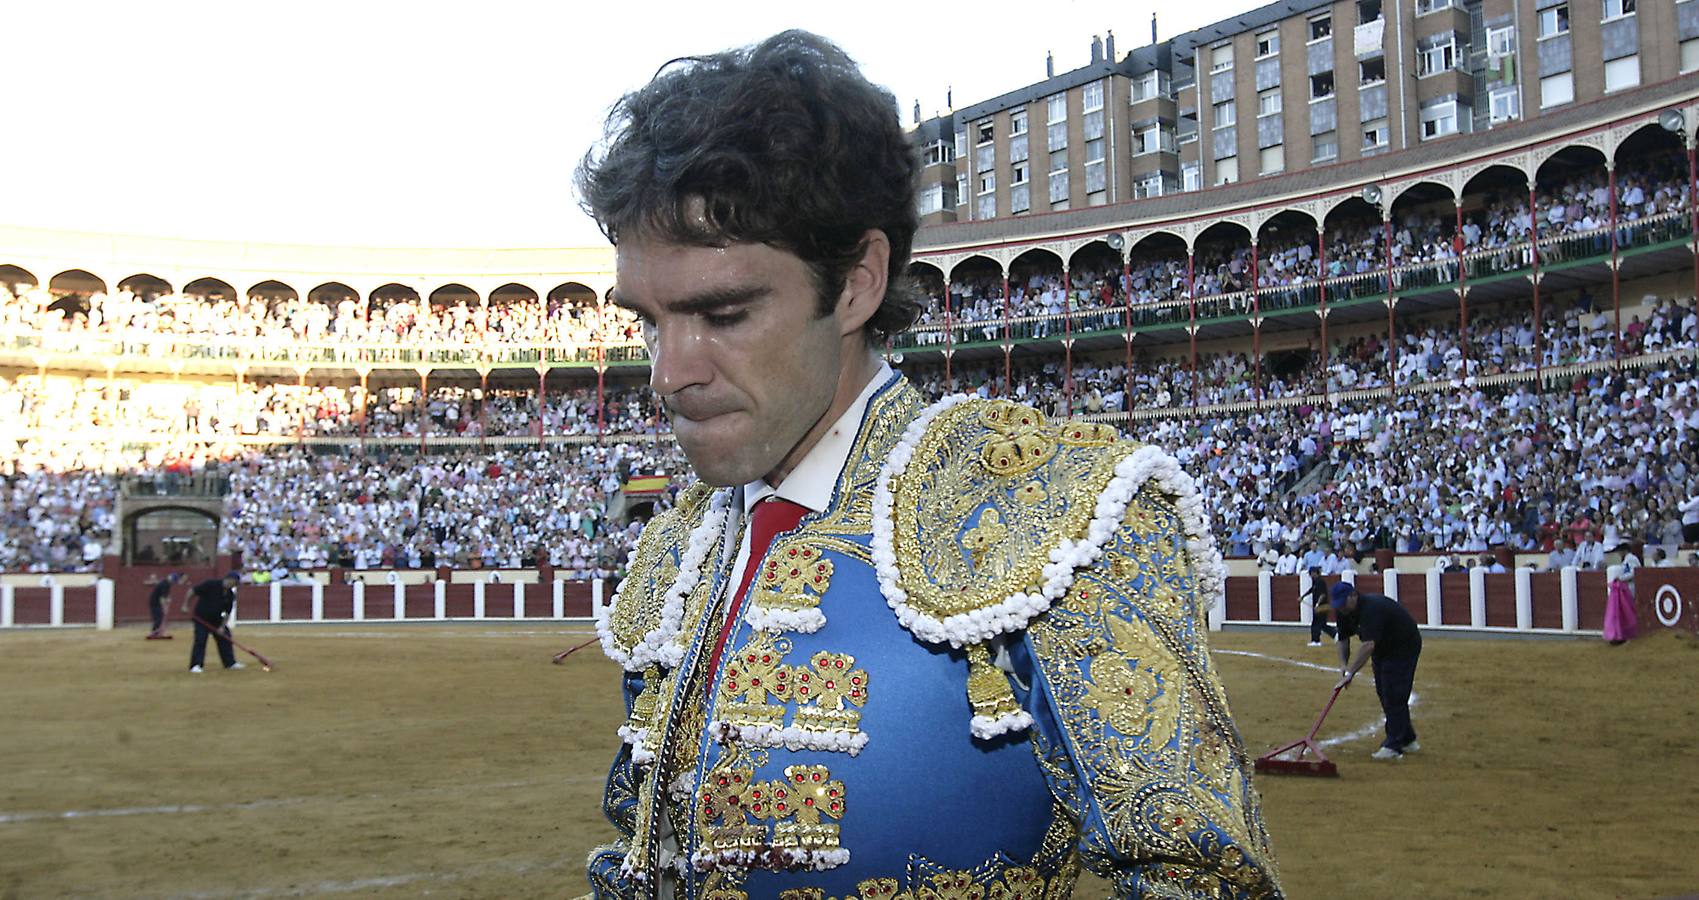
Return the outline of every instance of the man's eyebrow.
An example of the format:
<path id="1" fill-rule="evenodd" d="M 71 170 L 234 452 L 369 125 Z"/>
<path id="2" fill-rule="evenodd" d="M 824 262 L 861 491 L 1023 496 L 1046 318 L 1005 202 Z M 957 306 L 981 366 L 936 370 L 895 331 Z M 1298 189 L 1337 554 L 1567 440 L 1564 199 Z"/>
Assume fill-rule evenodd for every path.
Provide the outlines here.
<path id="1" fill-rule="evenodd" d="M 761 297 L 771 292 L 770 286 L 765 284 L 747 284 L 710 288 L 668 302 L 665 306 L 668 312 L 691 314 L 744 303 Z M 615 288 L 609 294 L 610 300 L 617 305 L 635 310 L 636 305 L 630 302 Z"/>

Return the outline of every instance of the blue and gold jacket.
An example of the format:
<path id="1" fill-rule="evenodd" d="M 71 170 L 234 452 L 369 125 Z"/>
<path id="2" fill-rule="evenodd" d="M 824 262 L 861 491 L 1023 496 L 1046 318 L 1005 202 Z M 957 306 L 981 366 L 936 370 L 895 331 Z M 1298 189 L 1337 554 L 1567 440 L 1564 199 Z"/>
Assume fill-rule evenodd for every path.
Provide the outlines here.
<path id="1" fill-rule="evenodd" d="M 1082 866 L 1115 883 L 1118 897 L 1273 897 L 1281 895 L 1246 756 L 1207 651 L 1205 609 L 1220 597 L 1222 570 L 1195 487 L 1165 453 L 1121 439 L 1108 426 L 1047 422 L 1039 412 L 1010 402 L 953 397 L 927 408 L 900 376 L 873 395 L 830 505 L 754 554 L 755 576 L 717 668 L 711 661 L 730 593 L 730 492 L 695 486 L 644 531 L 619 594 L 599 624 L 604 650 L 623 666 L 628 718 L 603 802 L 622 839 L 591 854 L 589 877 L 595 897 L 979 900 L 1067 897 Z"/>

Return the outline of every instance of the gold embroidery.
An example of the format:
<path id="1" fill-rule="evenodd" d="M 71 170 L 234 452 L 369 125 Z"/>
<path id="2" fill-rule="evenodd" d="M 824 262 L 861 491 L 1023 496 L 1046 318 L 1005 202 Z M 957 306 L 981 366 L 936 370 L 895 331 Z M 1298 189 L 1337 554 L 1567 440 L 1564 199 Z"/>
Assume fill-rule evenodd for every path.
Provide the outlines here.
<path id="1" fill-rule="evenodd" d="M 1053 900 L 1061 900 L 1069 896 L 1078 874 L 1078 865 L 1065 866 L 1062 872 L 1047 877 L 1037 868 L 1026 866 L 1007 867 L 994 863 L 969 870 L 937 870 L 915 875 L 911 887 L 904 888 L 904 878 L 874 878 L 858 882 L 856 893 L 844 896 L 841 900 Z M 822 889 L 815 887 L 784 888 L 778 895 L 779 900 L 831 900 Z M 749 900 L 747 893 L 733 888 L 721 886 L 710 889 L 703 897 L 713 900 Z M 711 884 L 719 879 L 710 876 Z M 923 861 L 920 868 L 929 868 Z"/>
<path id="2" fill-rule="evenodd" d="M 755 632 L 750 641 L 726 661 L 720 685 L 720 718 L 729 721 L 781 724 L 784 714 L 784 705 L 769 705 L 769 696 L 783 703 L 792 697 L 793 669 L 784 664 L 784 652 L 789 649 L 789 640 L 775 638 L 764 632 Z"/>
<path id="3" fill-rule="evenodd" d="M 903 475 L 889 481 L 893 499 L 893 550 L 898 562 L 899 582 L 911 609 L 937 620 L 995 606 L 1016 593 L 1036 589 L 1051 551 L 1066 538 L 1081 539 L 1096 507 L 1096 501 L 1113 476 L 1122 445 L 1129 451 L 1136 445 L 1118 443 L 1114 449 L 1062 443 L 1057 436 L 1058 426 L 1047 424 L 1038 412 L 1007 401 L 971 401 L 941 411 L 918 442 Z M 1032 447 L 1040 438 L 1050 450 L 1040 453 Z M 1029 477 L 1012 484 L 1011 477 L 1030 471 Z M 1016 461 L 1014 443 L 1024 447 Z M 1007 455 L 1011 467 L 997 465 Z"/>
<path id="4" fill-rule="evenodd" d="M 769 554 L 762 571 L 755 599 L 756 604 L 768 609 L 792 611 L 818 608 L 822 596 L 828 590 L 834 566 L 818 549 L 804 544 L 790 543 Z"/>
<path id="5" fill-rule="evenodd" d="M 968 699 L 974 716 L 995 720 L 1019 712 L 1020 708 L 1010 686 L 1007 675 L 993 663 L 988 649 L 983 643 L 966 647 L 966 654 L 969 665 L 967 688 Z"/>
<path id="6" fill-rule="evenodd" d="M 1148 638 L 1149 630 L 1142 624 L 1131 623 L 1110 615 L 1106 620 L 1114 639 L 1115 653 L 1096 656 L 1089 665 L 1091 678 L 1082 702 L 1085 707 L 1096 711 L 1117 732 L 1130 737 L 1143 736 L 1147 749 L 1160 752 L 1172 741 L 1179 713 L 1180 680 L 1178 667 L 1169 655 Z"/>
<path id="7" fill-rule="evenodd" d="M 831 730 L 856 731 L 859 727 L 860 711 L 845 706 L 862 707 L 867 699 L 868 676 L 865 671 L 853 668 L 854 656 L 820 651 L 810 659 L 811 668 L 798 667 L 795 671 L 793 689 L 800 704 L 795 717 L 797 726 L 815 730 Z"/>
<path id="8" fill-rule="evenodd" d="M 687 544 L 688 536 L 705 514 L 711 490 L 707 485 L 694 485 L 681 493 L 676 506 L 656 517 L 644 530 L 636 551 L 632 557 L 619 601 L 611 611 L 609 625 L 615 644 L 628 653 L 659 623 L 664 596 L 678 578 L 678 556 Z"/>

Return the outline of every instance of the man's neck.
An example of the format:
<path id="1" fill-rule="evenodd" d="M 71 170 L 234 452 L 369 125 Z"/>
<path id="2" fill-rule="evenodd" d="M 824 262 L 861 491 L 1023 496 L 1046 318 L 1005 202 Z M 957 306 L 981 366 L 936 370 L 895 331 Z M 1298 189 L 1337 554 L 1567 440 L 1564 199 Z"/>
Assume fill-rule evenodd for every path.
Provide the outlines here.
<path id="1" fill-rule="evenodd" d="M 825 433 L 855 402 L 879 368 L 878 358 L 870 348 L 864 348 L 847 356 L 831 403 L 776 468 L 765 476 L 764 480 L 772 487 L 778 487 L 817 444 Z"/>

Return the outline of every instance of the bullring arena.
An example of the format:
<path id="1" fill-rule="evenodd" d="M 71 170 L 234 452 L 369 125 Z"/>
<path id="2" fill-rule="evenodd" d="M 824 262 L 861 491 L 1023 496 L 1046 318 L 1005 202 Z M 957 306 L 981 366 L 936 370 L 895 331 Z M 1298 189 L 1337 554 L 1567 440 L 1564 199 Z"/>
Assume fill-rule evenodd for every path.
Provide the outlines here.
<path id="1" fill-rule="evenodd" d="M 919 325 L 884 347 L 884 357 L 932 398 L 959 391 L 1016 399 L 1048 415 L 1108 423 L 1174 454 L 1201 483 L 1230 573 L 1208 637 L 1248 750 L 1255 754 L 1304 734 L 1339 676 L 1334 647 L 1308 645 L 1312 580 L 1347 581 L 1404 605 L 1428 640 L 1411 708 L 1425 749 L 1392 763 L 1373 761 L 1382 715 L 1368 684 L 1344 693 L 1318 735 L 1340 779 L 1258 777 L 1274 848 L 1290 897 L 1674 897 L 1699 892 L 1699 548 L 1683 528 L 1699 521 L 1699 165 L 1699 75 L 1658 78 L 1468 134 L 1197 191 L 1170 183 L 1077 204 L 1016 216 L 1005 183 L 982 215 L 928 212 L 909 272 L 929 301 Z M 691 479 L 647 383 L 648 358 L 632 315 L 610 303 L 612 251 L 397 249 L 216 242 L 0 226 L 0 722 L 0 897 L 579 896 L 587 852 L 612 836 L 599 804 L 622 721 L 618 666 L 598 654 L 591 622 L 610 600 L 640 528 Z M 184 587 L 239 571 L 235 638 L 258 652 L 242 670 L 185 675 Z M 974 150 L 1025 136 L 1025 115 L 1003 98 L 914 127 L 931 185 L 967 184 L 967 128 L 984 126 Z M 149 639 L 149 591 L 177 571 L 187 580 L 169 594 L 166 639 Z M 1613 590 L 1635 613 L 1632 639 L 1604 641 Z M 1105 68 L 1112 101 L 1136 108 L 1142 81 Z M 1052 78 L 1061 97 L 1092 96 L 1085 69 Z M 1681 2 L 1682 59 L 1699 26 Z M 1087 877 L 1078 896 L 1109 897 L 1108 883 Z M 1162 76 L 1163 103 L 1184 91 Z"/>

